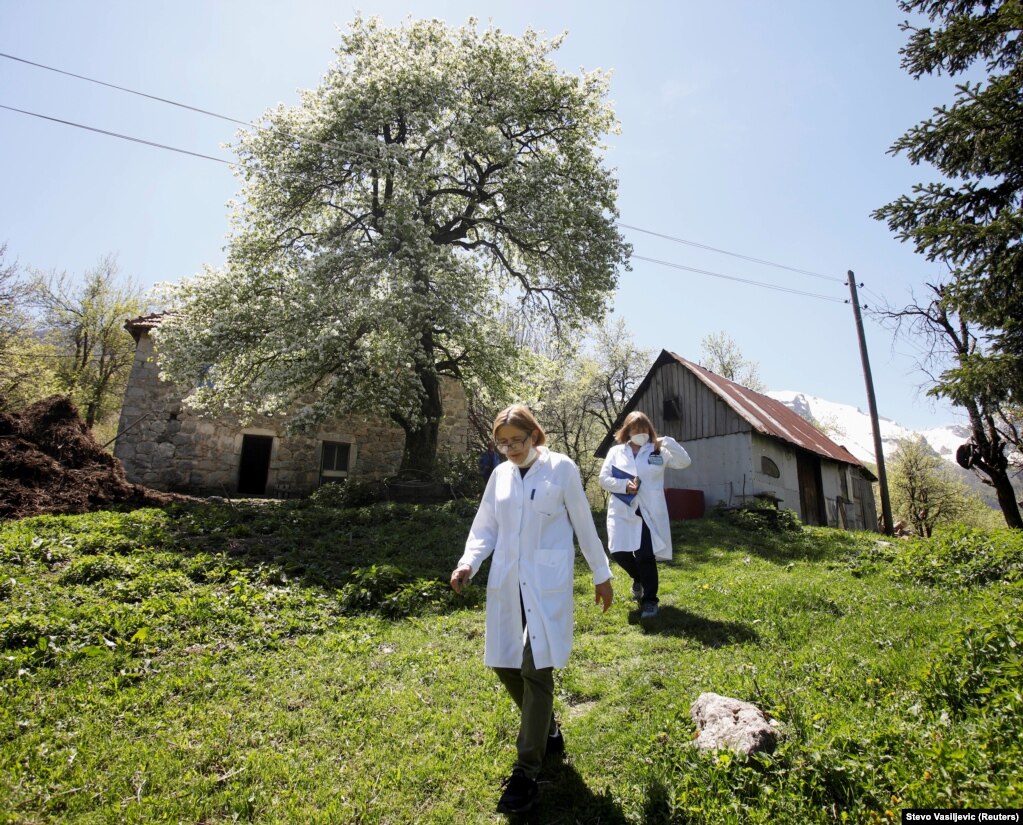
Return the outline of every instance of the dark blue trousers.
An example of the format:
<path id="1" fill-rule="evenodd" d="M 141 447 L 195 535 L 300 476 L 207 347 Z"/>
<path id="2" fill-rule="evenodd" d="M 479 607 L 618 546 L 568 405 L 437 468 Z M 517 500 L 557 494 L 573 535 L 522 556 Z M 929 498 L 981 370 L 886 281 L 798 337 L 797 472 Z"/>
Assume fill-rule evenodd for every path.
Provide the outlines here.
<path id="1" fill-rule="evenodd" d="M 642 525 L 640 548 L 634 551 L 613 552 L 612 557 L 630 576 L 634 582 L 638 582 L 643 588 L 643 601 L 657 604 L 659 600 L 657 595 L 659 582 L 656 561 L 653 553 L 651 533 L 644 519 Z M 642 518 L 642 513 L 637 509 L 637 514 Z"/>

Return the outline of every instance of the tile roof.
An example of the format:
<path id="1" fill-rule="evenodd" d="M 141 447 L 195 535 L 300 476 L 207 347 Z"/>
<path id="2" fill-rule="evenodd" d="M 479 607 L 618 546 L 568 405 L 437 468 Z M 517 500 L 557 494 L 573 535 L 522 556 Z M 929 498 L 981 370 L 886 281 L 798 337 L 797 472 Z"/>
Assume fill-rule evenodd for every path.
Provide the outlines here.
<path id="1" fill-rule="evenodd" d="M 147 331 L 159 326 L 166 313 L 161 312 L 139 316 L 125 321 L 124 328 L 130 333 L 137 343 L 144 331 Z"/>

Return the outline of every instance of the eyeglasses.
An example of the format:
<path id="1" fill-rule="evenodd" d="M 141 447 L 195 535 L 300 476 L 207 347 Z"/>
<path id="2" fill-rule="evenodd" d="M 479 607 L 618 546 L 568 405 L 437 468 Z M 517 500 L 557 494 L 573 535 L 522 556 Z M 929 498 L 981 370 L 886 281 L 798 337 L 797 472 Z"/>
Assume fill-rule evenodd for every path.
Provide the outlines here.
<path id="1" fill-rule="evenodd" d="M 506 454 L 513 446 L 517 449 L 523 447 L 530 437 L 530 435 L 528 435 L 518 438 L 513 438 L 506 441 L 498 441 L 495 446 L 499 452 Z"/>

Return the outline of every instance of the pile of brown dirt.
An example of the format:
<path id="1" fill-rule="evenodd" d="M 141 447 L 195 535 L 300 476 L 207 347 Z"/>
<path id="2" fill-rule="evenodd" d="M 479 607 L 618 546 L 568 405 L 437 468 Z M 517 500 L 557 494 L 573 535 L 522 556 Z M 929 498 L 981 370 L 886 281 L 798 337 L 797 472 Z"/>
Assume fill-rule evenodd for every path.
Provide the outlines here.
<path id="1" fill-rule="evenodd" d="M 162 493 L 128 482 L 121 463 L 98 445 L 83 422 L 74 404 L 67 398 L 55 396 L 31 405 L 16 414 L 0 413 L 0 519 L 15 519 L 44 514 L 78 514 L 120 504 L 136 506 L 160 506 L 186 497 Z"/>

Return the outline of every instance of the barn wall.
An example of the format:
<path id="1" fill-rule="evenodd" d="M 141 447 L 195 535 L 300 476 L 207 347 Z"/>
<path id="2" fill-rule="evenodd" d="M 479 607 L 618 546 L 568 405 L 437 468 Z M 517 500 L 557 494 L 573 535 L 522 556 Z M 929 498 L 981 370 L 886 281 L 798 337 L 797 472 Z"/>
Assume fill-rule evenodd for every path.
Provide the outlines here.
<path id="1" fill-rule="evenodd" d="M 748 432 L 751 428 L 747 421 L 741 418 L 718 396 L 679 363 L 669 363 L 660 368 L 637 407 L 650 417 L 657 431 L 671 435 L 682 442 Z M 666 402 L 673 402 L 673 409 L 680 414 L 678 418 L 664 415 L 672 407 L 666 408 Z"/>
<path id="2" fill-rule="evenodd" d="M 852 470 L 852 480 L 855 499 L 863 529 L 875 531 L 879 531 L 878 522 L 877 505 L 875 500 L 873 482 L 858 470 Z"/>
<path id="3" fill-rule="evenodd" d="M 778 501 L 778 507 L 795 511 L 799 517 L 803 518 L 800 501 L 797 463 L 795 451 L 779 440 L 765 437 L 755 431 L 752 435 L 753 449 L 752 465 L 753 469 L 753 494 L 765 493 L 774 496 Z M 765 472 L 763 458 L 767 458 L 777 466 L 780 475 L 776 478 Z"/>
<path id="4" fill-rule="evenodd" d="M 729 435 L 682 442 L 693 461 L 691 466 L 684 470 L 667 469 L 665 475 L 665 486 L 671 488 L 698 489 L 703 491 L 708 509 L 722 503 L 726 505 L 740 503 L 744 478 L 747 482 L 747 493 L 752 491 L 752 473 L 750 441 L 748 433 Z"/>

